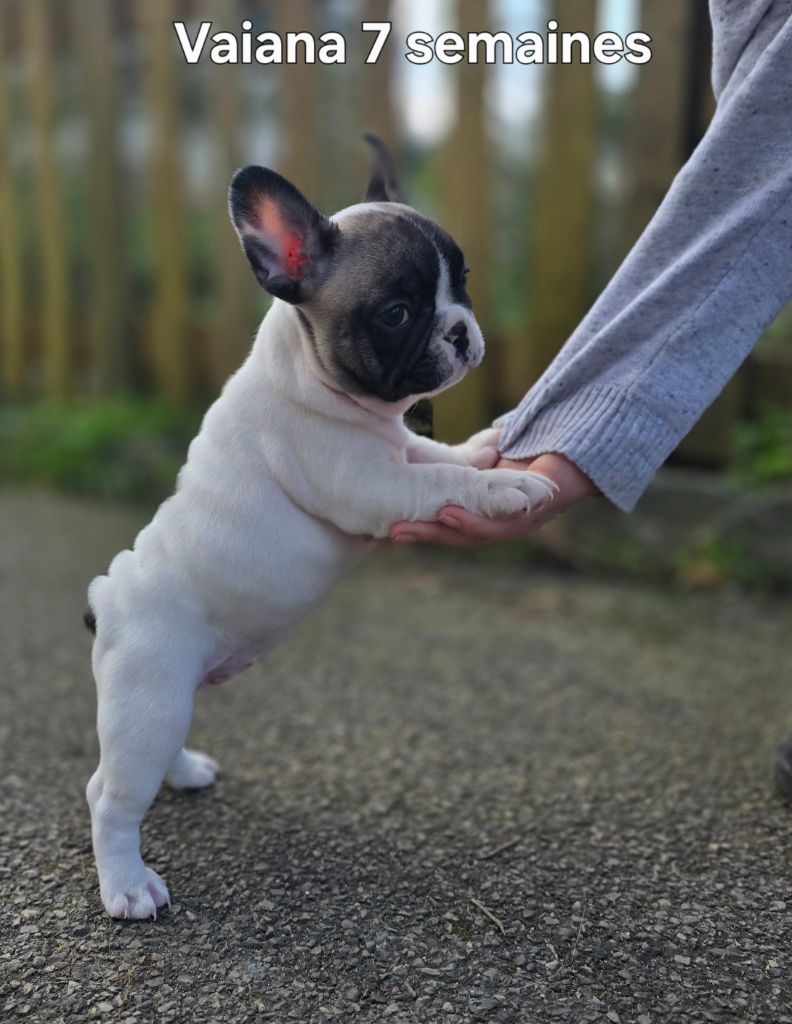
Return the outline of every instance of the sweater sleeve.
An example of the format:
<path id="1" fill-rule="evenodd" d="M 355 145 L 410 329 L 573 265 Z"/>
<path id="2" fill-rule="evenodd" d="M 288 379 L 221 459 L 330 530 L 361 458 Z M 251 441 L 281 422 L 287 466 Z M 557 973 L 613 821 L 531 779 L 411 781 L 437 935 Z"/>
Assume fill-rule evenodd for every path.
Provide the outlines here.
<path id="1" fill-rule="evenodd" d="M 502 454 L 512 458 L 527 458 L 550 452 L 562 453 L 578 465 L 610 500 L 625 511 L 631 510 L 661 464 L 716 397 L 792 293 L 792 3 L 788 0 L 751 0 L 761 5 L 760 17 L 750 26 L 751 36 L 738 50 L 733 34 L 720 30 L 730 50 L 714 57 L 720 95 L 716 114 L 698 149 L 677 176 L 655 216 L 613 279 L 542 377 L 515 410 L 500 418 Z M 734 0 L 712 0 L 717 40 L 719 18 Z"/>

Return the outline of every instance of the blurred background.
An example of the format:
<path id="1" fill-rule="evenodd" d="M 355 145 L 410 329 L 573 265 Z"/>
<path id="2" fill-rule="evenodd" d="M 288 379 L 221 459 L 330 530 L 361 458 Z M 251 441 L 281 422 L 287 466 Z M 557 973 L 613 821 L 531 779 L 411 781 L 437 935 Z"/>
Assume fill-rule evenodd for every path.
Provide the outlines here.
<path id="1" fill-rule="evenodd" d="M 470 290 L 489 345 L 484 366 L 434 406 L 435 435 L 459 440 L 520 399 L 568 336 L 646 224 L 676 172 L 697 143 L 713 111 L 707 3 L 684 0 L 433 0 L 289 0 L 0 0 L 0 480 L 30 480 L 114 495 L 149 498 L 166 492 L 201 412 L 245 355 L 268 300 L 253 282 L 227 219 L 225 193 L 233 169 L 247 162 L 267 163 L 285 174 L 327 213 L 359 200 L 366 182 L 368 156 L 360 134 L 371 129 L 388 141 L 401 166 L 405 192 L 420 209 L 438 218 L 461 242 L 471 269 Z M 768 484 L 792 477 L 792 316 L 781 315 L 726 392 L 675 454 L 675 461 Z M 412 65 L 403 56 L 408 31 L 541 30 L 552 16 L 564 31 L 646 31 L 653 39 L 653 59 L 647 65 Z M 341 31 L 349 41 L 346 65 L 213 65 L 206 52 L 195 66 L 184 60 L 171 22 L 184 20 L 193 39 L 201 19 L 236 33 L 246 17 L 255 31 Z M 376 66 L 366 66 L 361 20 L 393 20 L 394 30 Z"/>

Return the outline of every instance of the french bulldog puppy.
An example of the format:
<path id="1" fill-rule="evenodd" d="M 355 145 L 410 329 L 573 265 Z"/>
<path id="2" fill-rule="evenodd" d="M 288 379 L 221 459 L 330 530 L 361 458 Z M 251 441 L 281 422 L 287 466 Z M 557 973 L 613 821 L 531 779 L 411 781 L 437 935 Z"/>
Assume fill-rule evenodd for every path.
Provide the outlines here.
<path id="1" fill-rule="evenodd" d="M 481 362 L 485 346 L 466 291 L 464 255 L 448 233 L 401 201 L 385 149 L 374 139 L 375 169 L 364 200 L 327 219 L 295 187 L 272 170 L 250 165 L 236 173 L 230 185 L 230 215 L 257 281 L 274 299 L 247 358 L 208 411 L 171 495 L 128 549 L 115 556 L 107 573 L 91 581 L 86 622 L 95 632 L 91 662 L 97 685 L 100 762 L 86 789 L 102 902 L 114 918 L 149 918 L 171 900 L 164 882 L 140 857 L 140 824 L 164 779 L 179 789 L 212 784 L 219 765 L 210 757 L 185 748 L 197 687 L 230 678 L 282 641 L 355 561 L 399 519 L 433 519 L 442 506 L 453 503 L 489 517 L 524 512 L 549 499 L 554 485 L 538 474 L 495 469 L 497 430 L 485 430 L 464 444 L 451 447 L 410 433 L 403 414 L 419 398 L 448 388 Z"/>

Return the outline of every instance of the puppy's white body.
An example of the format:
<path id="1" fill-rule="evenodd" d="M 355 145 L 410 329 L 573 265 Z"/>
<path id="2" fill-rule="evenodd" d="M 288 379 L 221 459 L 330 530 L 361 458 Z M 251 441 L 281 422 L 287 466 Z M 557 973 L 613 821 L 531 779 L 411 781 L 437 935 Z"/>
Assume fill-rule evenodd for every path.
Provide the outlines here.
<path id="1" fill-rule="evenodd" d="M 226 679 L 278 644 L 371 545 L 367 537 L 384 537 L 397 519 L 433 519 L 444 504 L 458 504 L 485 515 L 510 514 L 547 499 L 550 483 L 536 474 L 488 469 L 497 461 L 496 432 L 491 430 L 454 449 L 416 436 L 405 427 L 402 415 L 415 398 L 395 402 L 349 396 L 320 364 L 305 313 L 277 299 L 263 321 L 249 357 L 205 416 L 200 433 L 192 443 L 175 492 L 140 533 L 132 550 L 121 552 L 88 590 L 98 626 L 92 661 L 98 689 L 101 762 L 87 789 L 103 903 L 113 917 L 148 917 L 170 899 L 162 880 L 143 864 L 139 850 L 139 825 L 164 778 L 179 787 L 204 786 L 213 781 L 217 764 L 204 755 L 184 750 L 196 687 Z M 437 352 L 450 363 L 447 387 L 483 358 L 483 340 L 469 308 L 453 301 L 441 266 L 432 338 Z M 464 323 L 468 332 L 463 357 L 453 341 L 451 325 Z M 365 207 L 352 207 L 338 221 L 365 213 Z"/>
<path id="2" fill-rule="evenodd" d="M 140 532 L 133 550 L 118 554 L 105 577 L 96 578 L 88 594 L 101 627 L 98 642 L 111 631 L 115 605 L 126 630 L 135 611 L 148 618 L 151 607 L 179 605 L 184 616 L 192 619 L 206 649 L 203 678 L 210 681 L 233 673 L 231 657 L 242 665 L 279 643 L 368 546 L 365 540 L 339 530 L 330 501 L 322 493 L 324 481 L 334 490 L 334 461 L 348 448 L 392 448 L 394 458 L 406 432 L 398 423 L 381 420 L 384 437 L 367 435 L 362 420 L 375 417 L 306 371 L 307 354 L 301 343 L 296 312 L 277 300 L 262 325 L 249 358 L 233 376 L 207 414 L 180 473 L 176 493 L 162 504 L 150 524 Z M 159 630 L 170 630 L 169 614 L 157 619 Z M 323 518 L 311 512 L 325 503 Z M 141 601 L 144 591 L 152 600 Z"/>
<path id="3" fill-rule="evenodd" d="M 235 660 L 242 667 L 279 643 L 371 545 L 364 537 L 383 537 L 395 519 L 432 518 L 443 504 L 458 502 L 469 506 L 479 480 L 477 472 L 460 467 L 492 465 L 496 458 L 495 431 L 485 432 L 480 445 L 449 447 L 420 439 L 403 424 L 404 406 L 353 399 L 327 384 L 307 345 L 295 310 L 277 300 L 263 322 L 249 358 L 227 383 L 192 443 L 175 492 L 138 536 L 132 551 L 121 552 L 89 588 L 89 601 L 103 627 L 98 640 L 115 639 L 114 621 L 118 607 L 119 629 L 128 630 L 136 614 L 155 620 L 167 641 L 175 602 L 184 618 L 193 618 L 207 649 L 204 680 L 215 681 L 233 674 Z M 405 473 L 409 457 L 442 457 L 448 464 L 422 465 Z M 525 503 L 524 495 L 511 494 L 505 499 Z M 473 483 L 473 495 L 461 493 Z M 544 494 L 539 482 L 533 496 Z"/>

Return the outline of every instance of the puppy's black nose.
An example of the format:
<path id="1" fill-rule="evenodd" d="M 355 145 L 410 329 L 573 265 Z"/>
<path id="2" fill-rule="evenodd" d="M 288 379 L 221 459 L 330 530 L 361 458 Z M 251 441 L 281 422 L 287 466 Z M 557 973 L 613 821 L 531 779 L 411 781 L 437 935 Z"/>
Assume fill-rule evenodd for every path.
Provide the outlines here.
<path id="1" fill-rule="evenodd" d="M 467 325 L 464 320 L 460 320 L 449 330 L 446 336 L 447 340 L 453 345 L 459 357 L 463 362 L 467 362 L 469 357 L 469 341 L 467 331 Z"/>

